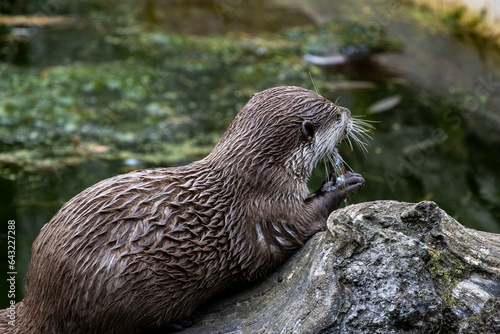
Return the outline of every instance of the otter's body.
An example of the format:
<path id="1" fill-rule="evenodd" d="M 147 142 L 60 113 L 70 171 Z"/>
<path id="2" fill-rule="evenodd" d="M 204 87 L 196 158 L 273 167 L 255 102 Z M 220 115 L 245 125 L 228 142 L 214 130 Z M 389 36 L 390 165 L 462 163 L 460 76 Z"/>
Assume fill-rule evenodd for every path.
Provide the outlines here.
<path id="1" fill-rule="evenodd" d="M 344 186 L 310 195 L 306 183 L 314 166 L 334 150 L 335 146 L 352 130 L 352 119 L 348 110 L 337 106 L 313 92 L 298 87 L 278 87 L 255 94 L 237 116 L 216 147 L 206 158 L 183 167 L 147 169 L 113 177 L 90 187 L 67 202 L 42 230 L 33 245 L 24 301 L 17 304 L 15 326 L 9 325 L 6 311 L 0 312 L 0 329 L 7 333 L 137 333 L 147 328 L 159 328 L 171 322 L 187 318 L 200 303 L 234 283 L 258 278 L 284 260 L 313 234 L 323 229 L 329 213 L 338 207 L 348 194 L 360 190 L 364 181 L 359 174 L 346 173 Z"/>

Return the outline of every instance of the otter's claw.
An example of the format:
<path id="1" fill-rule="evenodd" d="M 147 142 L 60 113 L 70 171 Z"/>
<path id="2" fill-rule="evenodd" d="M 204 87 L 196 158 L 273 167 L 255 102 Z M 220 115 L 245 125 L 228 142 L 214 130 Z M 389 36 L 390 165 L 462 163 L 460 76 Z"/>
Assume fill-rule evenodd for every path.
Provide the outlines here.
<path id="1" fill-rule="evenodd" d="M 364 186 L 365 182 L 365 181 L 361 175 L 357 173 L 346 172 L 346 174 L 342 175 L 345 179 L 342 189 L 347 193 L 350 194 L 354 194 L 358 191 Z"/>

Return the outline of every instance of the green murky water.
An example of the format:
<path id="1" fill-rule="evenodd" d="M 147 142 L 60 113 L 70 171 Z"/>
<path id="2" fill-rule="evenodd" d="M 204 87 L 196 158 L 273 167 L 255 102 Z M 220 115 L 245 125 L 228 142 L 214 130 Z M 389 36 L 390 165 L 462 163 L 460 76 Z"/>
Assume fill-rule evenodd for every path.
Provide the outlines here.
<path id="1" fill-rule="evenodd" d="M 352 168 L 363 174 L 367 182 L 366 187 L 352 198 L 353 202 L 387 199 L 414 202 L 431 199 L 465 225 L 487 231 L 500 232 L 500 204 L 498 161 L 500 142 L 500 112 L 497 107 L 500 96 L 500 56 L 495 48 L 468 35 L 463 27 L 450 28 L 443 18 L 414 7 L 404 7 L 397 1 L 284 1 L 263 2 L 223 1 L 150 1 L 79 1 L 26 1 L 24 7 L 3 8 L 9 14 L 38 15 L 45 19 L 35 24 L 24 21 L 0 25 L 0 190 L 1 251 L 6 257 L 8 220 L 16 220 L 16 266 L 18 285 L 17 299 L 21 300 L 31 244 L 41 228 L 66 201 L 87 187 L 105 178 L 137 168 L 181 165 L 203 157 L 210 151 L 234 116 L 253 92 L 280 85 L 296 85 L 313 89 L 312 77 L 321 94 L 367 119 L 378 121 L 368 155 L 342 145 L 340 152 Z M 304 60 L 305 55 L 319 56 L 320 61 L 328 61 L 333 55 L 337 65 L 317 66 Z M 313 189 L 321 183 L 325 173 L 319 168 L 310 183 Z M 8 305 L 7 293 L 0 293 L 1 307 Z M 1 260 L 0 271 L 7 274 L 7 261 Z M 46 22 L 62 17 L 64 22 Z"/>

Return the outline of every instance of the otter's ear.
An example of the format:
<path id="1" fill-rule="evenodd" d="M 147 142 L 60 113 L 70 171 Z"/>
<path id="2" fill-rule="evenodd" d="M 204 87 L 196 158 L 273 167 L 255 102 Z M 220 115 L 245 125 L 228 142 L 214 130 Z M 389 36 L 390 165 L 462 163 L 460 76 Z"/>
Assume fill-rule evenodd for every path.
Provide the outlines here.
<path id="1" fill-rule="evenodd" d="M 306 120 L 302 123 L 301 128 L 302 134 L 303 134 L 305 138 L 309 140 L 313 138 L 315 130 L 314 125 L 311 121 L 307 120 Z"/>

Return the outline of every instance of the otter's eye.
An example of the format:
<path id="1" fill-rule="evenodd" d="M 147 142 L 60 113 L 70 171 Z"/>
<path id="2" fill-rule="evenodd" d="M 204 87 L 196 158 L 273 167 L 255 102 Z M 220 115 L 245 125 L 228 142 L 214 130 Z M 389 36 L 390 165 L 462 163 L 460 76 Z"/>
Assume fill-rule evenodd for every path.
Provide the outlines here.
<path id="1" fill-rule="evenodd" d="M 302 123 L 301 128 L 302 134 L 308 139 L 309 139 L 313 138 L 315 129 L 314 126 L 314 125 L 311 121 L 307 120 L 306 120 Z"/>

